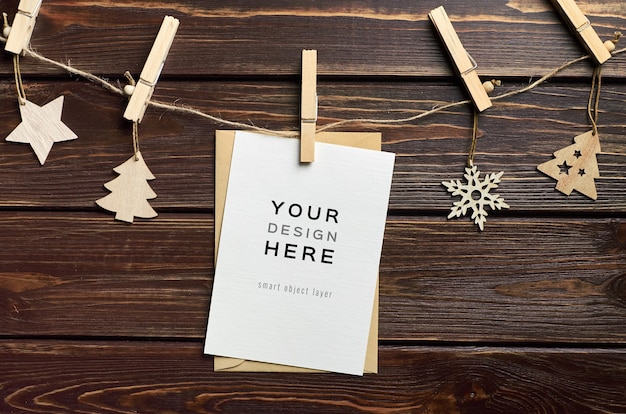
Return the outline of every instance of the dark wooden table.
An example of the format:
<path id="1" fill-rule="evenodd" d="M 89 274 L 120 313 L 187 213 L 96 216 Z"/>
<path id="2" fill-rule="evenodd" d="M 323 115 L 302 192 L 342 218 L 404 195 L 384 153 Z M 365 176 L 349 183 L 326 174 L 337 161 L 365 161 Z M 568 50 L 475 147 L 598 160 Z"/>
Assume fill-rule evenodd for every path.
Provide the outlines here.
<path id="1" fill-rule="evenodd" d="M 535 169 L 589 127 L 586 111 L 593 64 L 580 62 L 530 92 L 497 102 L 481 116 L 476 163 L 483 173 L 505 171 L 499 192 L 512 208 L 490 214 L 483 233 L 467 218 L 446 220 L 452 200 L 440 181 L 461 178 L 470 144 L 472 111 L 467 104 L 416 121 L 395 125 L 353 123 L 340 131 L 382 131 L 384 149 L 398 154 L 380 272 L 380 374 L 361 377 L 332 374 L 214 373 L 212 358 L 202 352 L 213 274 L 214 130 L 227 127 L 192 115 L 149 108 L 140 129 L 141 150 L 156 179 L 150 183 L 159 196 L 151 203 L 160 216 L 130 225 L 117 221 L 94 203 L 109 192 L 102 185 L 116 176 L 111 170 L 132 155 L 131 126 L 122 119 L 126 99 L 52 66 L 24 57 L 22 68 L 27 97 L 40 106 L 64 94 L 64 121 L 80 139 L 56 144 L 43 168 L 27 145 L 0 142 L 0 413 L 298 413 L 302 412 L 439 413 L 626 413 L 626 56 L 614 56 L 605 64 L 599 123 L 602 149 L 596 202 L 575 192 L 568 197 L 554 190 L 555 182 Z M 181 25 L 153 99 L 188 106 L 231 121 L 248 122 L 278 131 L 299 128 L 300 56 L 303 48 L 318 49 L 319 127 L 344 118 L 404 118 L 441 104 L 467 99 L 427 15 L 430 10 L 444 3 L 466 48 L 478 62 L 481 78 L 503 80 L 496 94 L 518 89 L 585 52 L 547 0 L 467 1 L 326 0 L 313 2 L 177 0 L 168 2 L 44 0 L 31 45 L 44 56 L 123 84 L 126 69 L 138 77 L 164 14 L 180 18 Z M 626 4 L 621 0 L 580 0 L 580 5 L 604 41 L 626 27 Z M 3 54 L 0 67 L 0 136 L 7 136 L 20 121 L 10 55 Z M 0 2 L 12 20 L 18 0 Z"/>

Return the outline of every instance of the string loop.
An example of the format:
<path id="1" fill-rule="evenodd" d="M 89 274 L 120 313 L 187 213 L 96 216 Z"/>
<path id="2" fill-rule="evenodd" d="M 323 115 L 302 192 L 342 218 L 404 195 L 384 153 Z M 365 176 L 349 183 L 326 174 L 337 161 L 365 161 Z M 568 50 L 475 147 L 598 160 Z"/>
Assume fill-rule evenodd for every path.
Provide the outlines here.
<path id="1" fill-rule="evenodd" d="M 13 58 L 14 71 L 16 86 L 18 97 L 18 101 L 20 105 L 26 105 L 26 97 L 25 93 L 22 79 L 19 59 L 19 55 L 15 54 Z"/>
<path id="2" fill-rule="evenodd" d="M 473 120 L 472 139 L 468 157 L 467 167 L 472 168 L 473 166 L 474 157 L 478 138 L 478 125 L 479 113 L 474 107 L 473 116 Z"/>
<path id="3" fill-rule="evenodd" d="M 136 82 L 133 77 L 130 71 L 125 71 L 124 75 L 128 81 L 131 86 L 136 86 Z"/>
<path id="4" fill-rule="evenodd" d="M 2 35 L 4 37 L 8 36 L 8 34 L 10 30 L 10 26 L 8 22 L 8 17 L 7 13 L 3 12 L 2 14 L 3 18 L 3 22 Z"/>
<path id="5" fill-rule="evenodd" d="M 616 45 L 619 41 L 623 34 L 619 31 L 615 31 L 614 34 L 614 39 L 613 37 L 612 42 Z"/>
<path id="6" fill-rule="evenodd" d="M 138 126 L 138 122 L 133 121 L 133 149 L 134 153 L 135 161 L 139 161 L 139 143 Z"/>
<path id="7" fill-rule="evenodd" d="M 587 114 L 592 126 L 594 137 L 598 132 L 598 128 L 597 124 L 598 120 L 599 105 L 602 82 L 602 65 L 599 65 L 594 68 L 591 88 L 587 108 Z"/>

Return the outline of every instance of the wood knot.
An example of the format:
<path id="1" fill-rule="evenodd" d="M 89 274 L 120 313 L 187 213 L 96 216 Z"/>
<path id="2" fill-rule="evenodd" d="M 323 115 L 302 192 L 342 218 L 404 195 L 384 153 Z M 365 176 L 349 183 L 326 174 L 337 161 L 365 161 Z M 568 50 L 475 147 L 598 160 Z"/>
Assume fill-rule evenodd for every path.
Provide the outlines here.
<path id="1" fill-rule="evenodd" d="M 29 307 L 28 303 L 16 296 L 10 293 L 5 290 L 0 290 L 0 295 L 3 296 L 0 300 L 0 307 L 6 310 L 5 316 L 0 315 L 0 320 L 24 321 L 28 313 Z"/>
<path id="2" fill-rule="evenodd" d="M 618 304 L 623 307 L 626 307 L 626 273 L 617 276 L 608 281 L 605 288 L 607 297 L 611 299 L 613 302 Z"/>
<path id="3" fill-rule="evenodd" d="M 456 389 L 455 395 L 457 403 L 457 407 L 463 412 L 468 409 L 472 411 L 480 411 L 491 398 L 491 396 L 497 391 L 497 386 L 494 381 L 484 376 L 474 377 L 459 384 Z"/>
<path id="4" fill-rule="evenodd" d="M 613 224 L 615 231 L 615 235 L 616 241 L 625 247 L 626 247 L 626 223 L 619 223 L 616 221 L 614 221 Z"/>
<path id="5" fill-rule="evenodd" d="M 617 219 L 611 219 L 609 226 L 610 236 L 606 242 L 603 247 L 607 253 L 612 254 L 626 253 L 626 223 L 622 222 Z"/>

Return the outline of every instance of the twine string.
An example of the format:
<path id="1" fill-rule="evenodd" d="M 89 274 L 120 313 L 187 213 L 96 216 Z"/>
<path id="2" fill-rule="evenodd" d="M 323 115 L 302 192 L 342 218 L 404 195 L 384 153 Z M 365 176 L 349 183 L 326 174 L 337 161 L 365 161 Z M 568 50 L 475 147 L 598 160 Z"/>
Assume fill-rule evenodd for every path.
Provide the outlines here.
<path id="1" fill-rule="evenodd" d="M 594 69 L 590 93 L 589 96 L 587 108 L 587 114 L 590 121 L 592 125 L 593 131 L 593 136 L 597 135 L 598 131 L 598 125 L 597 127 L 598 117 L 600 96 L 602 84 L 602 65 L 598 65 Z"/>
<path id="2" fill-rule="evenodd" d="M 472 139 L 471 144 L 469 152 L 467 166 L 472 169 L 473 166 L 474 157 L 478 138 L 478 126 L 479 114 L 478 110 L 474 108 L 473 114 L 473 118 Z"/>
<path id="3" fill-rule="evenodd" d="M 132 132 L 133 136 L 133 149 L 134 153 L 135 161 L 139 161 L 139 141 L 138 126 L 138 122 L 133 121 L 133 128 Z"/>
<path id="4" fill-rule="evenodd" d="M 133 150 L 135 162 L 139 160 L 139 143 L 138 122 L 133 120 L 132 134 Z M 125 71 L 124 75 L 128 82 L 132 87 L 136 86 L 136 82 L 133 77 L 130 71 Z"/>
<path id="5" fill-rule="evenodd" d="M 26 105 L 26 97 L 23 83 L 22 79 L 20 66 L 19 55 L 15 54 L 13 57 L 14 72 L 17 92 L 18 96 L 18 101 L 20 105 Z"/>
<path id="6" fill-rule="evenodd" d="M 216 123 L 236 128 L 252 130 L 258 132 L 289 137 L 295 137 L 299 135 L 299 131 L 276 131 L 251 124 L 227 120 L 201 111 L 201 110 L 186 106 L 169 104 L 151 100 L 147 104 L 160 109 L 202 117 Z M 336 128 L 347 124 L 360 123 L 383 124 L 398 124 L 411 122 L 434 114 L 443 111 L 468 104 L 470 100 L 465 100 L 457 102 L 446 103 L 415 115 L 397 119 L 354 118 L 327 124 L 316 129 L 316 133 Z M 91 73 L 77 69 L 67 64 L 55 61 L 27 48 L 25 54 L 40 61 L 60 68 L 71 74 L 79 76 L 101 86 L 109 91 L 120 95 L 124 95 L 123 89 Z M 492 97 L 492 101 L 500 100 L 524 93 L 532 90 L 571 66 L 590 58 L 589 54 L 566 62 L 537 80 L 522 88 Z M 612 52 L 614 56 L 626 52 L 626 47 Z"/>
<path id="7" fill-rule="evenodd" d="M 128 81 L 131 86 L 136 86 L 136 82 L 133 77 L 130 71 L 126 71 L 125 70 L 124 75 Z"/>
<path id="8" fill-rule="evenodd" d="M 60 68 L 69 73 L 83 78 L 93 83 L 101 86 L 111 92 L 120 95 L 124 95 L 123 89 L 122 89 L 102 78 L 90 73 L 53 60 L 46 57 L 30 49 L 24 49 L 25 55 L 32 57 L 41 62 Z"/>

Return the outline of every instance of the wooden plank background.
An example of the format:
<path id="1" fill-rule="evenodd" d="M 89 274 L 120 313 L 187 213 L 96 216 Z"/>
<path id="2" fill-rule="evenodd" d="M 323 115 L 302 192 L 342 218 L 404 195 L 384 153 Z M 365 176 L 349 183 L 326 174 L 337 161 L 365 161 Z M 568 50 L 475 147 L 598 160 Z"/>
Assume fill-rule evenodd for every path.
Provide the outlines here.
<path id="1" fill-rule="evenodd" d="M 157 179 L 150 183 L 159 196 L 152 203 L 160 217 L 130 225 L 118 222 L 94 203 L 109 192 L 102 185 L 114 177 L 112 169 L 132 155 L 131 126 L 122 119 L 126 99 L 30 57 L 21 60 L 27 98 L 40 105 L 64 94 L 63 121 L 80 136 L 78 140 L 56 144 L 42 168 L 28 145 L 0 142 L 0 413 L 255 413 L 259 412 L 478 413 L 626 413 L 626 53 L 605 63 L 601 103 L 598 201 L 574 193 L 568 197 L 554 190 L 555 182 L 535 169 L 589 127 L 586 108 L 593 66 L 585 60 L 530 92 L 497 102 L 480 119 L 480 137 L 475 162 L 483 173 L 505 171 L 499 191 L 512 209 L 491 213 L 482 234 L 468 218 L 445 220 L 452 201 L 440 182 L 460 178 L 470 144 L 471 110 L 466 104 L 420 120 L 399 124 L 352 123 L 339 130 L 382 132 L 384 149 L 397 154 L 381 267 L 379 374 L 360 378 L 334 374 L 214 374 L 211 358 L 201 354 L 212 283 L 213 225 L 214 131 L 225 126 L 191 115 L 149 108 L 139 131 L 142 154 Z M 300 58 L 302 48 L 318 49 L 319 125 L 352 118 L 401 118 L 466 98 L 426 14 L 442 1 L 323 0 L 314 2 L 173 0 L 169 2 L 44 0 L 31 46 L 44 56 L 123 84 L 125 69 L 138 76 L 165 13 L 180 18 L 181 25 L 153 99 L 188 106 L 222 118 L 278 130 L 298 129 Z M 481 78 L 503 80 L 497 94 L 517 89 L 585 53 L 548 0 L 451 0 L 443 2 L 466 48 L 478 62 Z M 626 28 L 626 4 L 621 0 L 578 1 L 603 40 Z M 0 56 L 0 136 L 6 136 L 20 122 L 10 55 Z M 0 9 L 13 17 L 18 0 L 3 0 Z"/>

